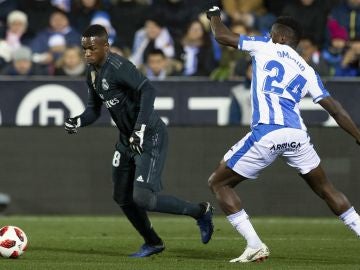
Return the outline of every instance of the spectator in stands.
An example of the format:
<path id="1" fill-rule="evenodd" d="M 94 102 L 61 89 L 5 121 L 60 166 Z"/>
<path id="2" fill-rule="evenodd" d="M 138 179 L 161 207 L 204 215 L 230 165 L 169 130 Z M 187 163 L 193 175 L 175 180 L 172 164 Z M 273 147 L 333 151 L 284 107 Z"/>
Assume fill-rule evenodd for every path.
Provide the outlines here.
<path id="1" fill-rule="evenodd" d="M 27 20 L 27 15 L 23 12 L 18 10 L 14 10 L 8 14 L 7 21 L 7 28 L 6 33 L 3 40 L 0 37 L 0 58 L 2 58 L 2 61 L 8 63 L 12 60 L 12 55 L 14 50 L 18 49 L 21 45 L 28 45 L 30 42 L 30 36 L 26 33 L 28 21 Z M 1 63 L 0 66 L 1 68 Z"/>
<path id="2" fill-rule="evenodd" d="M 84 31 L 90 24 L 91 19 L 94 17 L 94 13 L 102 9 L 102 4 L 101 0 L 73 0 L 72 3 L 71 15 L 70 20 L 71 18 L 71 23 L 76 30 L 80 33 Z"/>
<path id="3" fill-rule="evenodd" d="M 55 70 L 54 75 L 58 75 L 74 77 L 84 76 L 85 74 L 86 67 L 80 47 L 68 47 L 58 61 L 57 61 Z"/>
<path id="4" fill-rule="evenodd" d="M 343 56 L 347 46 L 348 38 L 348 34 L 346 29 L 342 26 L 335 20 L 331 18 L 329 18 L 327 25 L 328 30 L 330 38 L 330 45 L 322 51 L 323 57 L 330 67 L 330 76 L 343 76 L 343 72 L 341 64 L 343 59 Z"/>
<path id="5" fill-rule="evenodd" d="M 314 68 L 315 71 L 321 76 L 329 76 L 330 74 L 330 68 L 328 64 L 324 58 L 323 57 L 315 41 L 312 36 L 303 36 L 300 41 L 297 48 L 298 52 L 309 65 Z"/>
<path id="6" fill-rule="evenodd" d="M 38 32 L 42 31 L 45 27 L 47 27 L 50 14 L 54 11 L 54 6 L 52 5 L 50 0 L 17 0 L 19 4 L 19 9 L 26 13 L 28 17 L 28 29 L 31 34 L 35 36 Z"/>
<path id="7" fill-rule="evenodd" d="M 168 58 L 173 58 L 175 53 L 174 47 L 174 43 L 173 39 L 168 30 L 164 25 L 161 19 L 157 17 L 151 17 L 146 20 L 144 27 L 140 29 L 135 33 L 134 44 L 132 51 L 132 56 L 131 54 L 130 59 L 136 66 L 140 66 L 146 58 L 148 52 L 154 49 L 161 49 Z"/>
<path id="8" fill-rule="evenodd" d="M 218 67 L 211 72 L 210 78 L 214 80 L 220 80 L 220 81 L 224 80 L 233 79 L 239 76 L 245 76 L 247 67 L 247 64 L 250 59 L 248 53 L 238 50 L 228 46 L 222 46 L 221 49 L 222 50 L 221 57 Z M 235 22 L 231 24 L 230 28 L 232 32 L 242 35 L 248 35 L 249 30 L 244 23 L 240 22 Z"/>
<path id="9" fill-rule="evenodd" d="M 71 10 L 71 1 L 73 0 L 51 0 L 51 4 L 58 9 L 64 11 L 62 12 L 69 13 Z"/>
<path id="10" fill-rule="evenodd" d="M 170 33 L 175 40 L 179 40 L 182 36 L 187 27 L 189 22 L 197 18 L 199 14 L 209 7 L 205 7 L 202 11 L 197 9 L 198 4 L 194 5 L 192 0 L 157 0 L 152 4 L 151 11 L 157 16 L 161 16 L 162 19 L 167 28 L 169 29 Z M 208 2 L 207 0 L 203 2 Z"/>
<path id="11" fill-rule="evenodd" d="M 251 85 L 252 73 L 252 64 L 251 60 L 247 62 L 246 73 L 244 82 L 232 88 L 230 94 L 231 101 L 230 105 L 229 114 L 229 125 L 250 125 L 251 116 L 252 112 L 251 103 L 251 98 L 249 93 Z"/>
<path id="12" fill-rule="evenodd" d="M 114 27 L 118 35 L 123 42 L 125 47 L 129 48 L 133 48 L 134 36 L 136 31 L 142 27 L 145 23 L 147 15 L 150 11 L 152 13 L 155 11 L 153 9 L 149 10 L 149 3 L 141 3 L 144 1 L 134 0 L 119 0 L 111 2 L 116 2 L 112 5 L 114 5 L 109 11 L 111 19 L 111 23 Z"/>
<path id="13" fill-rule="evenodd" d="M 322 49 L 323 45 L 325 41 L 325 37 L 327 17 L 330 10 L 330 6 L 328 1 L 320 0 L 296 0 L 298 1 L 288 3 L 284 8 L 282 14 L 289 16 L 293 18 L 300 23 L 302 27 L 304 35 L 308 36 L 312 36 L 318 46 Z"/>
<path id="14" fill-rule="evenodd" d="M 22 45 L 29 45 L 30 41 L 31 41 L 32 37 L 27 31 L 28 25 L 28 20 L 27 15 L 23 12 L 18 10 L 14 10 L 8 14 L 7 21 L 7 29 L 6 33 L 5 38 L 8 44 L 13 48 L 17 48 L 21 46 Z"/>
<path id="15" fill-rule="evenodd" d="M 80 34 L 75 30 L 71 26 L 68 19 L 66 14 L 60 10 L 56 10 L 50 15 L 49 22 L 49 28 L 46 29 L 38 33 L 34 39 L 31 44 L 32 51 L 34 52 L 34 62 L 45 65 L 53 64 L 54 58 L 50 49 L 51 45 L 51 38 L 57 37 L 61 35 L 64 37 L 66 43 L 65 46 L 73 46 L 75 45 L 80 46 Z M 59 39 L 57 38 L 57 43 Z"/>
<path id="16" fill-rule="evenodd" d="M 117 53 L 127 58 L 130 54 L 130 49 L 125 47 L 124 43 L 122 42 L 121 41 L 111 23 L 110 17 L 108 13 L 103 11 L 97 11 L 95 12 L 94 12 L 93 16 L 90 22 L 90 25 L 98 24 L 104 27 L 105 27 L 109 37 L 108 41 L 110 46 L 110 50 L 113 52 Z"/>
<path id="17" fill-rule="evenodd" d="M 299 0 L 264 0 L 264 5 L 267 10 L 271 13 L 275 15 L 276 17 L 281 16 L 283 8 L 284 8 L 287 4 L 296 2 Z"/>
<path id="18" fill-rule="evenodd" d="M 350 41 L 348 49 L 346 50 L 342 59 L 341 66 L 341 76 L 359 76 L 360 74 L 360 36 L 355 39 Z"/>
<path id="19" fill-rule="evenodd" d="M 64 35 L 56 33 L 49 37 L 48 42 L 49 51 L 47 51 L 51 54 L 53 61 L 54 62 L 56 62 L 62 56 L 65 51 L 67 46 L 66 41 Z"/>
<path id="20" fill-rule="evenodd" d="M 18 9 L 18 5 L 17 1 L 11 0 L 1 0 L 0 3 L 0 38 L 3 38 L 5 34 L 6 30 L 6 25 L 8 14 L 14 10 Z"/>
<path id="21" fill-rule="evenodd" d="M 1 74 L 4 75 L 27 75 L 25 76 L 34 75 L 47 75 L 47 73 L 40 67 L 35 64 L 32 63 L 32 53 L 30 48 L 23 46 L 14 51 L 12 59 L 13 59 L 11 63 L 6 67 L 2 70 Z"/>
<path id="22" fill-rule="evenodd" d="M 162 50 L 158 49 L 154 49 L 148 53 L 145 64 L 141 68 L 142 73 L 151 80 L 164 80 L 169 76 L 176 75 L 181 71 L 182 67 L 181 63 L 177 63 L 173 60 L 166 57 Z"/>
<path id="23" fill-rule="evenodd" d="M 6 68 L 7 63 L 3 57 L 2 57 L 0 53 L 0 73 L 1 71 L 5 66 Z"/>
<path id="24" fill-rule="evenodd" d="M 340 25 L 345 27 L 349 35 L 349 39 L 352 40 L 360 36 L 360 1 L 358 0 L 343 0 L 345 1 L 341 1 L 339 5 L 335 6 L 331 11 L 331 16 L 332 18 L 337 20 Z M 308 17 L 303 17 L 306 18 Z"/>
<path id="25" fill-rule="evenodd" d="M 203 25 L 200 21 L 196 19 L 190 22 L 182 38 L 179 43 L 176 43 L 176 47 L 175 58 L 183 63 L 183 68 L 182 75 L 189 76 L 209 76 L 212 71 L 217 67 L 213 51 L 210 35 L 205 29 Z"/>
<path id="26" fill-rule="evenodd" d="M 224 10 L 230 17 L 232 22 L 240 22 L 244 23 L 247 27 L 251 28 L 255 28 L 264 34 L 270 31 L 272 25 L 276 18 L 273 14 L 268 12 L 265 7 L 263 0 L 254 0 L 250 1 L 246 0 L 223 0 L 222 2 Z"/>
<path id="27" fill-rule="evenodd" d="M 265 9 L 263 5 L 263 0 L 254 0 L 250 1 L 244 0 L 224 0 L 222 1 L 223 9 L 227 15 L 228 14 L 233 22 L 240 22 L 244 23 L 247 27 L 253 27 L 255 22 L 255 17 L 252 16 L 252 14 L 263 14 L 265 13 Z"/>

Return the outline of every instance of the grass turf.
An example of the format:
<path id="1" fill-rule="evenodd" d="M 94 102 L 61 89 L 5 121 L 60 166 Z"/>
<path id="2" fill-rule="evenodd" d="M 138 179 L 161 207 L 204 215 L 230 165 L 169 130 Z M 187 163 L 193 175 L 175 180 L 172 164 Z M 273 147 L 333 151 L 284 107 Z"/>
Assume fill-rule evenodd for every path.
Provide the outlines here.
<path id="1" fill-rule="evenodd" d="M 322 269 L 360 269 L 360 240 L 339 221 L 335 218 L 254 218 L 253 223 L 264 242 L 270 247 L 271 257 L 263 263 L 237 264 L 229 264 L 228 260 L 238 256 L 242 253 L 245 243 L 228 223 L 222 215 L 214 218 L 215 232 L 210 244 L 204 245 L 200 242 L 200 235 L 194 221 L 187 217 L 157 216 L 150 217 L 154 226 L 163 239 L 166 245 L 166 249 L 162 254 L 143 259 L 133 259 L 126 257 L 130 253 L 136 251 L 142 243 L 141 239 L 124 217 L 28 217 L 0 217 L 0 226 L 9 225 L 19 226 L 26 232 L 29 239 L 29 247 L 25 254 L 19 259 L 8 259 L 0 258 L 0 269 L 8 270 L 73 269 L 79 270 L 104 269 L 151 270 L 192 269 L 200 270 L 217 269 Z"/>

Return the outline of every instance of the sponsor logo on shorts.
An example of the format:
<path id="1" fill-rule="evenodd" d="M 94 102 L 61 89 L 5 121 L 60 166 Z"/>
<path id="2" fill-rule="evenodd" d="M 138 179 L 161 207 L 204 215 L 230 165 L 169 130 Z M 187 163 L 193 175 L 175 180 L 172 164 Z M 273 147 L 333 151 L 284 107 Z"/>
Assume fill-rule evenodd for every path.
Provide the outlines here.
<path id="1" fill-rule="evenodd" d="M 140 182 L 144 182 L 144 180 L 141 174 L 136 180 L 136 181 Z"/>
<path id="2" fill-rule="evenodd" d="M 300 142 L 288 142 L 280 144 L 275 144 L 270 147 L 270 152 L 272 153 L 287 152 L 285 151 L 297 152 L 300 150 L 301 144 Z"/>

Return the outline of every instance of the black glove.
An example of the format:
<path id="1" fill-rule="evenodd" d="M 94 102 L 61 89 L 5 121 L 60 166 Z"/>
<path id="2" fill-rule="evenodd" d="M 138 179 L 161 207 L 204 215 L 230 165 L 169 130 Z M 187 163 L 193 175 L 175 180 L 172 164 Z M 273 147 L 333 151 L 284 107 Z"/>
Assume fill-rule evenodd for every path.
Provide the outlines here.
<path id="1" fill-rule="evenodd" d="M 135 126 L 134 130 L 130 138 L 129 137 L 130 147 L 134 153 L 135 152 L 139 154 L 142 154 L 143 150 L 143 142 L 146 125 L 144 124 L 143 124 L 139 127 Z"/>
<path id="2" fill-rule="evenodd" d="M 211 20 L 211 17 L 215 16 L 220 17 L 221 13 L 220 8 L 216 6 L 213 6 L 213 7 L 206 11 L 206 15 L 209 20 Z"/>
<path id="3" fill-rule="evenodd" d="M 69 134 L 73 134 L 77 133 L 77 129 L 80 125 L 80 119 L 79 117 L 76 117 L 72 118 L 67 118 L 64 124 L 65 128 L 65 131 Z"/>
<path id="4" fill-rule="evenodd" d="M 356 142 L 359 146 L 360 144 L 360 140 L 357 140 Z"/>

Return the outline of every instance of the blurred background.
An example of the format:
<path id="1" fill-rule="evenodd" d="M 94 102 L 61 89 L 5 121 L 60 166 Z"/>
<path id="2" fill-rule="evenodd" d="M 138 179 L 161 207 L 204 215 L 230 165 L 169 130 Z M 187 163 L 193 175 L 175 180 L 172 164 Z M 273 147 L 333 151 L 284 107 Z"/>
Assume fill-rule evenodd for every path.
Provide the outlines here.
<path id="1" fill-rule="evenodd" d="M 215 200 L 207 187 L 207 178 L 227 150 L 249 131 L 251 110 L 249 93 L 251 74 L 249 54 L 217 44 L 209 30 L 209 23 L 202 12 L 213 5 L 221 6 L 223 21 L 235 32 L 246 35 L 267 35 L 276 16 L 289 15 L 298 20 L 305 30 L 297 51 L 322 77 L 325 86 L 334 97 L 340 101 L 360 126 L 359 102 L 360 98 L 360 0 L 225 0 L 221 1 L 179 0 L 0 0 L 0 214 L 119 214 L 119 209 L 112 200 L 111 161 L 118 132 L 104 108 L 100 119 L 92 126 L 81 129 L 77 135 L 68 136 L 63 129 L 64 118 L 82 113 L 87 99 L 87 89 L 84 80 L 85 66 L 80 45 L 80 34 L 91 24 L 102 24 L 109 32 L 111 50 L 129 59 L 151 80 L 158 90 L 155 108 L 169 127 L 170 141 L 168 157 L 163 177 L 165 191 L 194 201 Z M 294 171 L 279 160 L 256 180 L 241 184 L 238 190 L 249 213 L 258 215 L 323 216 L 331 214 Z M 301 102 L 302 114 L 324 166 L 335 185 L 346 193 L 355 206 L 360 206 L 360 185 L 359 148 L 309 96 Z"/>

